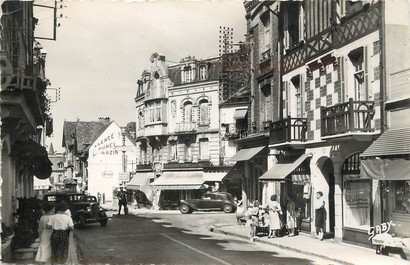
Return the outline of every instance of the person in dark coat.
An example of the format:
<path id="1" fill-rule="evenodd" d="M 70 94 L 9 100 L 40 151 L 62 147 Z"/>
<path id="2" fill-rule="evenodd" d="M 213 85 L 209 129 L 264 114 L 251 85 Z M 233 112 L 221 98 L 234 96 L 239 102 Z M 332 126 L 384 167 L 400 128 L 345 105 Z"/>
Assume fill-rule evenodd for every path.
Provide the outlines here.
<path id="1" fill-rule="evenodd" d="M 124 214 L 128 214 L 127 201 L 127 195 L 125 191 L 124 192 L 123 187 L 120 187 L 120 192 L 119 190 L 117 194 L 119 210 L 118 211 L 118 215 L 122 214 L 121 213 L 121 209 L 123 205 L 124 208 Z"/>
<path id="2" fill-rule="evenodd" d="M 324 232 L 324 228 L 326 220 L 325 199 L 324 201 L 323 192 L 319 191 L 316 193 L 315 208 L 315 223 L 317 238 L 321 240 L 323 240 Z"/>

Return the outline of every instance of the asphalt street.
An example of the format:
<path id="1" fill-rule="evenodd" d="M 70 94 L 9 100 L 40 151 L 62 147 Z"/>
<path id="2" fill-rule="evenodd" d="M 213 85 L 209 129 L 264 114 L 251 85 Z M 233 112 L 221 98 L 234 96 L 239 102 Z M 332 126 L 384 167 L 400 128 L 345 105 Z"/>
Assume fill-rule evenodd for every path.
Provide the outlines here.
<path id="1" fill-rule="evenodd" d="M 330 264 L 329 261 L 322 260 L 317 258 L 294 252 L 287 251 L 282 249 L 224 235 L 212 233 L 207 229 L 213 224 L 218 223 L 223 224 L 228 218 L 235 218 L 235 214 L 213 213 L 197 213 L 185 215 L 177 213 L 165 214 L 125 215 L 117 216 L 113 214 L 106 227 L 102 227 L 98 224 L 92 224 L 83 229 L 76 230 L 75 234 L 80 262 L 84 264 L 94 264 L 98 263 L 109 264 Z"/>

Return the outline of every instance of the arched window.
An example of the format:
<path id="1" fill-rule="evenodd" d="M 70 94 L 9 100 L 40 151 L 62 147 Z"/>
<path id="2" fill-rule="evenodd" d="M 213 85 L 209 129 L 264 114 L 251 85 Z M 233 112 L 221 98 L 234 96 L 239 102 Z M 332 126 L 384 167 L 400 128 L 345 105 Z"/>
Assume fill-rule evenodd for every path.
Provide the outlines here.
<path id="1" fill-rule="evenodd" d="M 200 111 L 199 120 L 199 124 L 202 125 L 209 125 L 209 104 L 207 100 L 205 99 L 204 99 L 199 102 L 199 113 Z"/>
<path id="2" fill-rule="evenodd" d="M 191 123 L 192 121 L 192 102 L 188 101 L 184 103 L 184 122 L 187 123 Z"/>

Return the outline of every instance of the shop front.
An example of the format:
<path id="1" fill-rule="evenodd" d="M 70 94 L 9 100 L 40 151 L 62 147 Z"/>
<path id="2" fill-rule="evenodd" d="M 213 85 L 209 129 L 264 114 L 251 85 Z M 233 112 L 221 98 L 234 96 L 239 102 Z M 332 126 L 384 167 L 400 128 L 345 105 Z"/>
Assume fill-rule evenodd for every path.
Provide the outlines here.
<path id="1" fill-rule="evenodd" d="M 167 210 L 173 210 L 178 209 L 178 205 L 180 200 L 200 198 L 202 194 L 209 188 L 204 184 L 203 171 L 165 171 L 150 184 L 152 188 L 153 196 L 152 200 L 154 209 Z"/>
<path id="2" fill-rule="evenodd" d="M 343 164 L 342 171 L 343 209 L 343 241 L 346 241 L 368 246 L 370 243 L 368 239 L 368 232 L 371 226 L 372 220 L 371 212 L 373 193 L 373 183 L 371 179 L 360 174 L 360 162 L 359 157 L 360 153 L 356 153 L 346 159 Z"/>
<path id="3" fill-rule="evenodd" d="M 280 199 L 280 203 L 283 208 L 285 208 L 289 199 L 294 200 L 298 216 L 297 221 L 297 226 L 301 232 L 302 231 L 311 232 L 311 223 L 312 219 L 311 212 L 311 189 L 310 168 L 309 166 L 311 154 L 302 154 L 300 155 L 289 155 L 281 157 L 267 172 L 262 175 L 259 179 L 264 185 L 264 192 L 269 198 L 274 192 Z"/>
<path id="4" fill-rule="evenodd" d="M 378 192 L 377 196 L 374 200 L 374 222 L 371 226 L 377 226 L 386 223 L 392 222 L 391 228 L 387 232 L 392 235 L 406 239 L 410 238 L 410 228 L 409 230 L 410 217 L 410 128 L 388 129 L 367 149 L 360 155 L 361 159 L 361 176 L 373 179 Z"/>

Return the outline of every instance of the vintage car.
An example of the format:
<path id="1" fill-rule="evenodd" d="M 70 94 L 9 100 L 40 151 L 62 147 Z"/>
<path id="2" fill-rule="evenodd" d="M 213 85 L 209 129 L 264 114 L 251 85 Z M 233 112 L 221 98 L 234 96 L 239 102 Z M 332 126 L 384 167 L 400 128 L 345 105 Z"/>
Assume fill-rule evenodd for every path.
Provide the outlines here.
<path id="1" fill-rule="evenodd" d="M 84 194 L 73 191 L 65 190 L 56 191 L 47 193 L 43 196 L 43 200 L 54 205 L 62 201 L 66 202 L 70 211 L 75 225 L 82 227 L 89 223 L 95 223 L 99 222 L 101 226 L 106 226 L 108 219 L 104 209 L 100 206 L 96 199 L 92 199 L 89 195 Z"/>
<path id="2" fill-rule="evenodd" d="M 232 195 L 226 192 L 214 192 L 210 193 L 206 193 L 202 195 L 200 199 L 181 200 L 179 204 L 179 210 L 184 214 L 191 213 L 195 210 L 206 211 L 213 211 L 217 210 L 219 211 L 223 211 L 227 213 L 231 213 L 236 211 L 236 204 L 233 200 Z"/>

